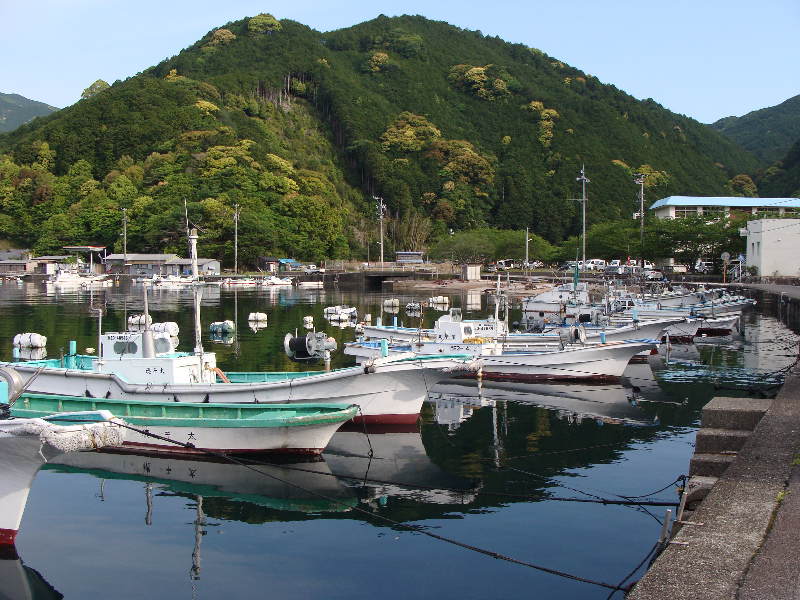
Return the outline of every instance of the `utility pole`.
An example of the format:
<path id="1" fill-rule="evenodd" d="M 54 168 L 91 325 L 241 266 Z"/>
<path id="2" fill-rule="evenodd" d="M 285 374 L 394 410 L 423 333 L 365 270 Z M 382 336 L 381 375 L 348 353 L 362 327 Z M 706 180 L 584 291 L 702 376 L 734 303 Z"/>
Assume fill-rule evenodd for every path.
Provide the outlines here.
<path id="1" fill-rule="evenodd" d="M 235 262 L 234 272 L 238 275 L 238 236 L 239 210 L 239 205 L 237 202 L 234 207 L 235 242 L 234 254 L 234 258 Z"/>
<path id="2" fill-rule="evenodd" d="M 646 177 L 646 174 L 640 173 L 636 173 L 634 176 L 634 183 L 640 186 L 639 194 L 640 206 L 639 217 L 640 215 L 640 266 L 644 269 L 644 185 Z"/>
<path id="3" fill-rule="evenodd" d="M 582 202 L 582 263 L 585 269 L 586 267 L 586 206 L 587 202 L 586 185 L 591 182 L 585 175 L 585 169 L 583 164 L 580 172 L 580 176 L 576 178 L 576 181 L 580 181 L 582 185 L 582 198 L 576 201 Z"/>
<path id="4" fill-rule="evenodd" d="M 128 265 L 127 248 L 127 209 L 123 207 L 122 211 L 123 215 L 122 219 L 123 223 L 123 253 L 124 257 L 123 262 L 123 273 L 125 272 Z"/>
<path id="5" fill-rule="evenodd" d="M 528 269 L 529 267 L 529 242 L 531 239 L 529 236 L 529 227 L 526 227 L 525 234 L 525 268 Z"/>
<path id="6" fill-rule="evenodd" d="M 386 206 L 382 197 L 373 196 L 373 198 L 376 202 L 376 208 L 380 224 L 380 261 L 381 269 L 384 269 L 384 232 L 383 221 L 385 214 Z"/>

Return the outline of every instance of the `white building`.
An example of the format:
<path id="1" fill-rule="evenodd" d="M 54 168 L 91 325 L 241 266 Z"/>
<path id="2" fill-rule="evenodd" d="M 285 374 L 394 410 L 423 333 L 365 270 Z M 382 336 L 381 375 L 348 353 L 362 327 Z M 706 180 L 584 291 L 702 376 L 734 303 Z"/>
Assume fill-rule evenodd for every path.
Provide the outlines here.
<path id="1" fill-rule="evenodd" d="M 658 218 L 678 218 L 690 216 L 703 216 L 710 219 L 722 216 L 745 214 L 772 216 L 783 216 L 795 213 L 800 214 L 800 198 L 770 198 L 670 196 L 656 201 L 650 208 Z"/>
<path id="2" fill-rule="evenodd" d="M 746 263 L 747 267 L 755 267 L 757 276 L 768 277 L 774 276 L 795 277 L 800 277 L 800 224 L 800 219 L 762 219 L 747 222 L 747 258 Z"/>

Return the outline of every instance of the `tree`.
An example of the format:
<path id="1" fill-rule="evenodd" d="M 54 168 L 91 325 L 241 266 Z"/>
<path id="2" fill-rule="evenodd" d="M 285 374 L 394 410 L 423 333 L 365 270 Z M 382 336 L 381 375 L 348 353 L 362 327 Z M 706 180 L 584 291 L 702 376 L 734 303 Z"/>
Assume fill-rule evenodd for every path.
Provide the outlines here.
<path id="1" fill-rule="evenodd" d="M 266 13 L 262 13 L 248 20 L 247 28 L 250 33 L 255 34 L 265 33 L 270 34 L 281 31 L 282 27 L 281 23 L 270 14 Z"/>
<path id="2" fill-rule="evenodd" d="M 732 196 L 749 197 L 758 197 L 758 190 L 755 184 L 749 175 L 745 174 L 740 174 L 733 177 L 728 183 L 726 187 L 729 189 Z"/>
<path id="3" fill-rule="evenodd" d="M 81 98 L 83 99 L 87 99 L 94 96 L 99 93 L 109 88 L 110 86 L 107 82 L 101 79 L 98 79 L 87 88 L 82 91 Z"/>

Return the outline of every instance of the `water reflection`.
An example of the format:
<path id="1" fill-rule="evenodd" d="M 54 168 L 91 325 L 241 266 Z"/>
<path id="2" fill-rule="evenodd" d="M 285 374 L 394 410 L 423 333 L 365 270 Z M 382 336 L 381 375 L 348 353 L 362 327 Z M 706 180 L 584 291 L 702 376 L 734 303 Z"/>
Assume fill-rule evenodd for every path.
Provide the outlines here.
<path id="1" fill-rule="evenodd" d="M 223 459 L 190 460 L 124 453 L 98 452 L 80 452 L 60 455 L 50 462 L 45 469 L 62 473 L 87 473 L 100 480 L 127 479 L 157 485 L 160 490 L 185 495 L 205 496 L 208 508 L 210 498 L 219 498 L 210 513 L 219 518 L 239 518 L 251 522 L 258 509 L 248 508 L 246 504 L 273 510 L 311 513 L 350 510 L 356 503 L 355 495 L 338 481 L 324 461 L 300 462 L 281 465 L 247 461 L 239 465 Z"/>
<path id="2" fill-rule="evenodd" d="M 630 364 L 620 385 L 551 385 L 451 380 L 433 390 L 419 427 L 378 431 L 346 430 L 337 433 L 320 461 L 283 464 L 253 460 L 246 465 L 111 453 L 70 454 L 37 476 L 20 538 L 23 552 L 69 597 L 101 598 L 105 593 L 90 575 L 97 566 L 131 598 L 154 593 L 150 581 L 158 581 L 158 597 L 184 597 L 202 570 L 203 597 L 249 597 L 254 589 L 268 589 L 278 597 L 363 598 L 380 588 L 384 599 L 423 596 L 514 597 L 524 588 L 544 597 L 599 598 L 596 589 L 492 561 L 389 527 L 379 517 L 437 528 L 443 535 L 598 579 L 622 579 L 651 547 L 659 532 L 658 522 L 637 508 L 562 503 L 552 498 L 637 494 L 660 488 L 686 470 L 701 407 L 714 395 L 748 395 L 759 380 L 792 362 L 797 339 L 779 320 L 745 312 L 743 337 L 705 340 Z M 341 343 L 352 340 L 355 332 L 328 324 L 323 315 L 326 304 L 348 304 L 378 316 L 389 294 L 284 288 L 260 288 L 235 291 L 211 288 L 203 298 L 202 335 L 209 342 L 208 323 L 239 317 L 235 344 L 214 344 L 220 366 L 229 370 L 306 369 L 289 362 L 281 349 L 284 334 L 303 329 L 305 315 Z M 76 290 L 48 297 L 42 285 L 14 283 L 0 287 L 0 354 L 10 359 L 12 337 L 22 331 L 38 332 L 49 337 L 49 355 L 56 356 L 69 339 L 77 339 L 79 348 L 96 345 L 97 323 L 88 305 L 105 306 L 104 329 L 124 329 L 128 312 L 141 311 L 141 294 L 122 285 L 102 290 Z M 184 332 L 180 350 L 193 348 L 192 294 L 187 290 L 154 290 L 149 304 L 155 321 L 175 321 Z M 16 558 L 1 565 L 0 589 L 14 599 L 14 587 L 31 575 Z M 451 295 L 449 305 L 463 308 L 467 319 L 489 315 L 485 296 Z M 269 327 L 251 329 L 245 317 L 254 312 L 268 313 Z M 391 295 L 401 308 L 432 293 Z M 98 557 L 97 545 L 109 535 L 123 542 Z M 420 320 L 399 311 L 398 321 L 415 327 Z M 428 326 L 443 311 L 430 310 L 421 317 Z M 332 367 L 350 364 L 348 358 L 336 353 Z M 53 539 L 65 540 L 60 548 L 49 547 Z M 65 547 L 72 559 L 64 564 Z"/>
<path id="3" fill-rule="evenodd" d="M 19 557 L 14 547 L 0 547 L 0 599 L 5 600 L 57 600 L 65 597 L 48 583 L 42 575 L 34 569 L 25 565 Z"/>

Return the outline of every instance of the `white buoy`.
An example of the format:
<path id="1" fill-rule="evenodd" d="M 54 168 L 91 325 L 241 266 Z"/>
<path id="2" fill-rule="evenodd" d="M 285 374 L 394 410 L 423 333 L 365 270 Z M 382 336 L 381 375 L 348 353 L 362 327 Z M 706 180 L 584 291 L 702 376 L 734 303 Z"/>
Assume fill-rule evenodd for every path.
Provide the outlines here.
<path id="1" fill-rule="evenodd" d="M 153 321 L 150 315 L 145 316 L 144 314 L 138 314 L 134 315 L 130 315 L 128 318 L 128 325 L 142 326 L 146 324 L 151 325 Z"/>
<path id="2" fill-rule="evenodd" d="M 177 337 L 179 334 L 179 327 L 177 323 L 173 322 L 159 322 L 151 324 L 151 330 L 155 333 L 168 333 L 172 337 Z"/>
<path id="3" fill-rule="evenodd" d="M 37 333 L 18 333 L 13 339 L 13 346 L 21 348 L 42 348 L 46 346 L 47 338 Z"/>

